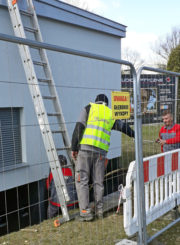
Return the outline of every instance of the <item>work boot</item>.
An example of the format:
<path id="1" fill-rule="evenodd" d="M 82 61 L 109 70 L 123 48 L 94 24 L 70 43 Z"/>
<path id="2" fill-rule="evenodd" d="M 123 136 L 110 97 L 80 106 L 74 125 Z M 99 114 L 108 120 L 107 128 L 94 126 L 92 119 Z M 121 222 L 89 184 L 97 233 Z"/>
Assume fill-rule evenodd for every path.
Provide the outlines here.
<path id="1" fill-rule="evenodd" d="M 98 219 L 103 219 L 104 215 L 103 217 L 103 209 L 97 209 L 96 211 L 96 215 Z"/>
<path id="2" fill-rule="evenodd" d="M 93 213 L 92 215 L 91 209 L 83 209 L 85 210 L 81 210 L 80 213 L 79 217 L 76 219 L 79 221 L 83 221 L 81 222 L 86 221 L 92 221 L 94 218 Z"/>

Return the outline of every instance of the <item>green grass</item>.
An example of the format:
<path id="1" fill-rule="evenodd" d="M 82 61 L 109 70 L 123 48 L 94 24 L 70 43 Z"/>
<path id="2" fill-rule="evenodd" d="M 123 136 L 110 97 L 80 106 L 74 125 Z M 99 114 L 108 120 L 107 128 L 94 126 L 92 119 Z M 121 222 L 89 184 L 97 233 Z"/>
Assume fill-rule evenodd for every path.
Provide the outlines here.
<path id="1" fill-rule="evenodd" d="M 115 211 L 108 212 L 103 220 L 95 220 L 91 222 L 82 223 L 74 220 L 64 224 L 58 228 L 54 227 L 53 223 L 54 219 L 45 221 L 38 225 L 31 226 L 21 230 L 17 232 L 14 232 L 0 238 L 0 245 L 35 245 L 39 244 L 44 245 L 55 245 L 59 244 L 64 245 L 87 245 L 96 245 L 94 244 L 103 245 L 113 245 L 120 240 L 126 238 L 128 239 L 124 231 L 123 225 L 123 221 L 122 206 L 121 207 L 120 214 L 116 214 Z M 179 223 L 158 237 L 156 243 L 151 244 L 176 245 L 180 245 L 180 223 Z M 147 227 L 148 236 L 151 236 L 159 230 L 163 228 L 173 220 L 165 216 L 158 219 Z M 134 237 L 133 240 L 137 240 Z"/>
<path id="2" fill-rule="evenodd" d="M 0 245 L 26 245 L 34 245 L 38 244 L 43 245 L 55 245 L 59 244 L 64 245 L 76 244 L 80 245 L 84 245 L 88 244 L 92 245 L 96 244 L 101 245 L 109 245 L 114 244 L 118 241 L 122 239 L 127 237 L 124 231 L 123 224 L 123 207 L 121 206 L 120 214 L 117 215 L 115 211 L 108 212 L 103 220 L 95 220 L 92 222 L 82 223 L 74 220 L 66 223 L 61 226 L 57 228 L 54 227 L 53 222 L 55 220 L 47 220 L 38 225 L 31 226 L 17 232 L 11 233 L 5 236 L 0 237 Z M 160 147 L 155 142 L 155 140 L 158 136 L 160 125 L 143 126 L 143 153 L 144 157 L 159 153 L 160 153 Z M 134 150 L 134 141 L 130 138 L 124 135 L 122 137 L 122 146 L 121 167 L 128 168 L 129 163 L 134 160 L 135 151 Z M 176 225 L 164 233 L 157 239 L 159 242 L 154 244 L 175 245 L 180 245 L 180 224 L 176 224 Z M 158 219 L 147 227 L 148 235 L 152 235 L 172 221 L 172 219 L 165 216 Z"/>
<path id="3" fill-rule="evenodd" d="M 31 227 L 26 228 L 20 231 L 12 233 L 3 237 L 0 237 L 0 244 L 4 244 L 13 245 L 15 244 L 20 245 L 28 244 L 34 245 L 38 244 L 49 245 L 55 245 L 60 244 L 64 245 L 69 244 L 67 245 L 74 244 L 82 245 L 89 244 L 93 245 L 96 244 L 108 244 L 106 245 L 112 244 L 125 237 L 123 226 L 122 215 L 122 206 L 121 208 L 121 214 L 117 215 L 114 211 L 107 213 L 105 218 L 102 220 L 95 220 L 92 222 L 79 222 L 75 220 L 68 222 L 57 228 L 55 228 L 53 224 L 53 220 L 47 220 L 43 222 L 39 225 L 35 225 Z"/>

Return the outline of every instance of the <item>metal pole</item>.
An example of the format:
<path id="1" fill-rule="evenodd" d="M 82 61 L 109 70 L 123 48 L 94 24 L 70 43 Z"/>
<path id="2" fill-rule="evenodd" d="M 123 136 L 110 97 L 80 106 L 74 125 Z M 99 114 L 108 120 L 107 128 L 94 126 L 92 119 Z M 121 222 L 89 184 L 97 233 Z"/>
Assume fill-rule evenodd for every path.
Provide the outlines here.
<path id="1" fill-rule="evenodd" d="M 177 115 L 178 101 L 177 103 L 178 99 L 178 77 L 175 77 L 175 107 L 174 118 L 174 122 L 177 123 Z"/>
<path id="2" fill-rule="evenodd" d="M 172 227 L 174 225 L 178 223 L 179 221 L 180 223 L 180 216 L 179 218 L 173 221 L 165 227 L 152 236 L 148 239 L 148 243 L 149 243 L 154 240 L 154 239 L 160 235 L 165 231 Z"/>
<path id="3" fill-rule="evenodd" d="M 22 38 L 14 36 L 1 33 L 0 34 L 0 40 L 18 44 L 23 44 L 32 47 L 45 49 L 58 52 L 84 57 L 85 57 L 98 60 L 105 61 L 113 63 L 121 64 L 129 66 L 132 68 L 133 66 L 130 62 L 123 60 L 107 57 L 108 56 L 99 55 L 91 53 L 68 48 L 56 45 L 50 44 L 44 42 L 40 42 L 33 40 Z"/>
<path id="4" fill-rule="evenodd" d="M 142 121 L 141 106 L 141 102 L 140 81 L 140 72 L 138 72 L 137 79 L 137 81 L 134 81 L 136 79 L 135 75 L 133 79 L 134 82 L 134 104 L 135 112 L 134 110 L 135 134 L 136 134 L 135 139 L 135 145 L 136 165 L 136 169 L 137 189 L 137 205 L 138 211 L 137 209 L 138 229 L 139 230 L 138 237 L 138 244 L 147 245 L 146 224 L 145 201 L 144 186 L 144 179 L 143 164 L 142 143 Z"/>
<path id="5" fill-rule="evenodd" d="M 142 70 L 152 71 L 158 73 L 163 73 L 168 75 L 172 75 L 180 77 L 180 73 L 176 72 L 168 71 L 169 70 L 164 70 L 156 68 L 148 67 L 144 66 L 140 68 L 138 72 L 139 73 L 141 74 Z"/>

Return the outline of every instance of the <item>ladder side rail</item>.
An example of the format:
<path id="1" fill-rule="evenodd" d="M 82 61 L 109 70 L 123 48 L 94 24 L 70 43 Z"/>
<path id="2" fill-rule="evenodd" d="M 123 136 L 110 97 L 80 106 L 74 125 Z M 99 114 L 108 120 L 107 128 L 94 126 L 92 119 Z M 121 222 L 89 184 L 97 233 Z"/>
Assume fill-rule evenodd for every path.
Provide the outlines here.
<path id="1" fill-rule="evenodd" d="M 44 67 L 44 71 L 46 75 L 51 81 L 51 83 L 48 83 L 49 89 L 52 95 L 56 97 L 56 100 L 53 100 L 54 107 L 57 113 L 60 113 L 61 117 L 61 120 L 58 116 L 58 119 L 57 117 L 59 125 L 61 125 L 61 129 L 63 130 L 62 135 L 62 136 L 64 143 L 65 146 L 69 147 L 69 150 L 67 150 L 68 157 L 72 166 L 73 162 L 73 160 L 71 156 L 71 145 L 67 129 L 63 114 L 62 109 L 57 92 L 55 85 L 55 84 L 50 66 L 48 59 L 46 50 L 42 49 L 40 51 L 40 55 L 42 59 L 42 60 L 48 65 Z M 31 20 L 32 18 L 33 23 L 32 23 L 36 30 L 37 29 L 39 31 L 35 33 L 35 34 L 37 41 L 43 42 L 42 34 L 41 33 L 40 28 L 35 10 L 34 4 L 33 4 L 32 0 L 28 0 L 30 8 L 30 10 L 33 14 Z"/>
<path id="2" fill-rule="evenodd" d="M 30 52 L 28 46 L 22 45 L 18 45 L 25 72 L 33 102 L 40 127 L 44 144 L 47 150 L 47 154 L 50 165 L 53 175 L 55 179 L 55 183 L 59 199 L 61 205 L 62 213 L 66 220 L 69 220 L 69 217 L 66 205 L 66 201 L 69 201 L 69 197 L 64 179 L 61 167 L 59 163 L 58 156 L 55 147 L 48 121 L 47 115 L 45 112 L 45 110 L 36 75 L 32 61 Z M 13 6 L 10 0 L 8 0 L 9 11 L 14 31 L 16 36 L 20 36 L 21 37 L 26 38 L 22 23 L 20 14 L 17 5 Z"/>

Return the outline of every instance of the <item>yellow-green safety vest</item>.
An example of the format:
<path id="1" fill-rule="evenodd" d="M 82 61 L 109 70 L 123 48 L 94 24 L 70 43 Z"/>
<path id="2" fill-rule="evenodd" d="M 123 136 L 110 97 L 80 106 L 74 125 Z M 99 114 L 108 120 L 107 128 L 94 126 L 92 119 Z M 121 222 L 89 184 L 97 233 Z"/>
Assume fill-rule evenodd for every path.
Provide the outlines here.
<path id="1" fill-rule="evenodd" d="M 112 110 L 104 104 L 100 104 L 90 103 L 91 107 L 89 113 L 89 115 L 86 128 L 84 132 L 83 137 L 80 143 L 81 144 L 89 145 L 97 147 L 106 151 L 108 151 L 110 144 L 110 142 L 111 130 L 113 126 L 115 121 L 112 117 Z"/>

